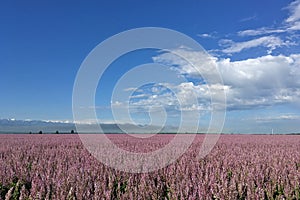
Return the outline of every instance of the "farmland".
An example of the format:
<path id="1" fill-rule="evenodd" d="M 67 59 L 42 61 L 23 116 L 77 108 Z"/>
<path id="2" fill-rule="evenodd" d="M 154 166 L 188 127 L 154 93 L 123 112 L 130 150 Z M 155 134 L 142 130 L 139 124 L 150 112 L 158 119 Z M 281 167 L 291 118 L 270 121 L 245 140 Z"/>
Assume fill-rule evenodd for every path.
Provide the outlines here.
<path id="1" fill-rule="evenodd" d="M 210 154 L 199 160 L 195 159 L 203 140 L 204 135 L 198 135 L 189 150 L 174 163 L 162 169 L 148 173 L 131 174 L 113 169 L 101 163 L 96 159 L 85 149 L 77 135 L 43 135 L 1 134 L 0 139 L 0 199 L 300 199 L 300 136 L 294 135 L 222 135 Z M 158 135 L 155 140 L 147 140 L 146 146 L 158 147 L 163 145 L 173 137 L 169 135 Z M 124 135 L 110 135 L 111 140 L 120 146 L 124 145 Z M 134 144 L 130 143 L 133 148 Z"/>

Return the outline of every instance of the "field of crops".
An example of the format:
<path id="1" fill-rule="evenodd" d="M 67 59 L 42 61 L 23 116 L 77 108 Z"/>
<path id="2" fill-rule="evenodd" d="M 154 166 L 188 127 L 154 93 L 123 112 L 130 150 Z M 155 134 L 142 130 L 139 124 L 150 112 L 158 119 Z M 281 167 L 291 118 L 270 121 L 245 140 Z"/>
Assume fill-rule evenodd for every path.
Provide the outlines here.
<path id="1" fill-rule="evenodd" d="M 190 149 L 174 163 L 165 168 L 151 173 L 133 174 L 117 171 L 102 164 L 98 161 L 85 149 L 77 135 L 0 135 L 0 199 L 300 199 L 300 136 L 268 135 L 222 135 L 218 143 L 209 155 L 199 160 L 194 158 L 203 140 L 203 135 L 198 136 Z M 150 140 L 147 145 L 160 146 L 170 139 L 171 135 L 159 135 L 156 140 Z M 112 140 L 122 146 L 124 135 L 112 135 Z"/>

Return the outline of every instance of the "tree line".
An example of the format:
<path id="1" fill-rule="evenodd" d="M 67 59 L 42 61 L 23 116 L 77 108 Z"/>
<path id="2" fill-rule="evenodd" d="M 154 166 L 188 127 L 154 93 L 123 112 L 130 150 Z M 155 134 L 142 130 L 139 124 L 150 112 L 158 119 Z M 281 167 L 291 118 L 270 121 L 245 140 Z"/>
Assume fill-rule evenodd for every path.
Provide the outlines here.
<path id="1" fill-rule="evenodd" d="M 50 133 L 47 132 L 47 134 L 74 134 L 77 133 L 73 130 L 72 130 L 69 132 L 59 132 L 57 129 L 57 131 Z M 41 130 L 42 131 L 34 132 L 30 131 L 29 134 L 43 134 L 45 133 Z"/>

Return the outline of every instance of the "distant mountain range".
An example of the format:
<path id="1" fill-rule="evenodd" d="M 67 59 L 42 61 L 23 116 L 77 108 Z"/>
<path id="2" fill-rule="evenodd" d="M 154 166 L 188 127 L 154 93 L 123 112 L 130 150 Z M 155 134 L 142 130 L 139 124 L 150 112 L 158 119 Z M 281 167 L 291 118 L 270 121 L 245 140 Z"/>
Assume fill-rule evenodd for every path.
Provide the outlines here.
<path id="1" fill-rule="evenodd" d="M 44 132 L 45 133 L 52 133 L 57 131 L 62 132 L 66 132 L 70 133 L 72 131 L 70 130 L 75 130 L 75 124 L 72 123 L 54 122 L 38 120 L 25 120 L 5 119 L 0 119 L 0 133 L 30 133 L 28 132 L 36 133 L 40 131 Z"/>
<path id="2" fill-rule="evenodd" d="M 0 119 L 0 133 L 38 133 L 41 131 L 44 133 L 56 133 L 57 131 L 60 133 L 70 133 L 73 129 L 76 133 L 76 127 L 74 123 L 68 122 L 55 122 L 51 121 L 33 120 L 26 120 L 6 119 Z M 100 124 L 102 129 L 104 133 L 124 133 L 118 124 Z M 140 132 L 142 126 L 136 126 L 132 124 L 122 124 L 122 127 L 131 132 L 134 133 Z M 143 127 L 143 132 L 147 133 L 151 133 L 151 130 L 157 129 L 157 127 Z M 82 124 L 88 131 L 90 127 L 92 131 L 97 124 Z M 167 127 L 169 128 L 165 128 L 160 132 L 172 132 L 173 127 Z"/>

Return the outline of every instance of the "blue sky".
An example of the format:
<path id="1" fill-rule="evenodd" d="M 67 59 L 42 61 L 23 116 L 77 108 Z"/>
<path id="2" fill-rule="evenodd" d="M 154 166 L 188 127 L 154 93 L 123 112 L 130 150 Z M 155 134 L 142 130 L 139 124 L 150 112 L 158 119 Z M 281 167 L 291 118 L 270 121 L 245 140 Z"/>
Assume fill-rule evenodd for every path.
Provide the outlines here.
<path id="1" fill-rule="evenodd" d="M 223 1 L 212 0 L 208 1 L 93 1 L 12 1 L 0 2 L 0 83 L 1 87 L 0 110 L 0 118 L 56 120 L 72 120 L 72 90 L 77 71 L 84 59 L 95 46 L 109 37 L 129 29 L 143 27 L 164 27 L 184 33 L 198 42 L 213 56 L 227 88 L 227 114 L 224 132 L 269 132 L 273 127 L 276 132 L 300 132 L 300 88 L 300 48 L 299 44 L 300 22 L 300 1 L 274 0 L 258 1 L 241 1 L 237 0 Z M 109 108 L 111 91 L 117 80 L 127 71 L 139 64 L 154 62 L 177 66 L 176 72 L 187 76 L 192 84 L 184 85 L 190 90 L 199 90 L 204 86 L 199 85 L 200 77 L 193 77 L 189 70 L 189 66 L 183 65 L 175 58 L 163 52 L 147 50 L 126 55 L 115 61 L 100 82 L 96 99 L 97 114 L 104 121 L 111 122 L 112 118 Z M 135 101 L 142 108 L 152 103 L 165 105 L 166 94 L 159 88 L 161 99 L 157 101 L 149 101 L 150 95 L 140 101 Z M 142 123 L 148 123 L 147 115 L 136 112 L 135 118 Z M 171 116 L 168 120 L 171 125 L 178 122 L 171 117 L 175 107 L 170 106 L 166 109 Z M 197 52 L 184 52 L 190 58 L 197 58 Z M 210 115 L 203 114 L 203 124 L 207 124 Z M 181 91 L 183 84 L 172 87 L 177 91 Z M 199 98 L 207 98 L 201 94 Z M 151 90 L 151 95 L 157 91 Z M 135 95 L 141 94 L 137 90 Z"/>

